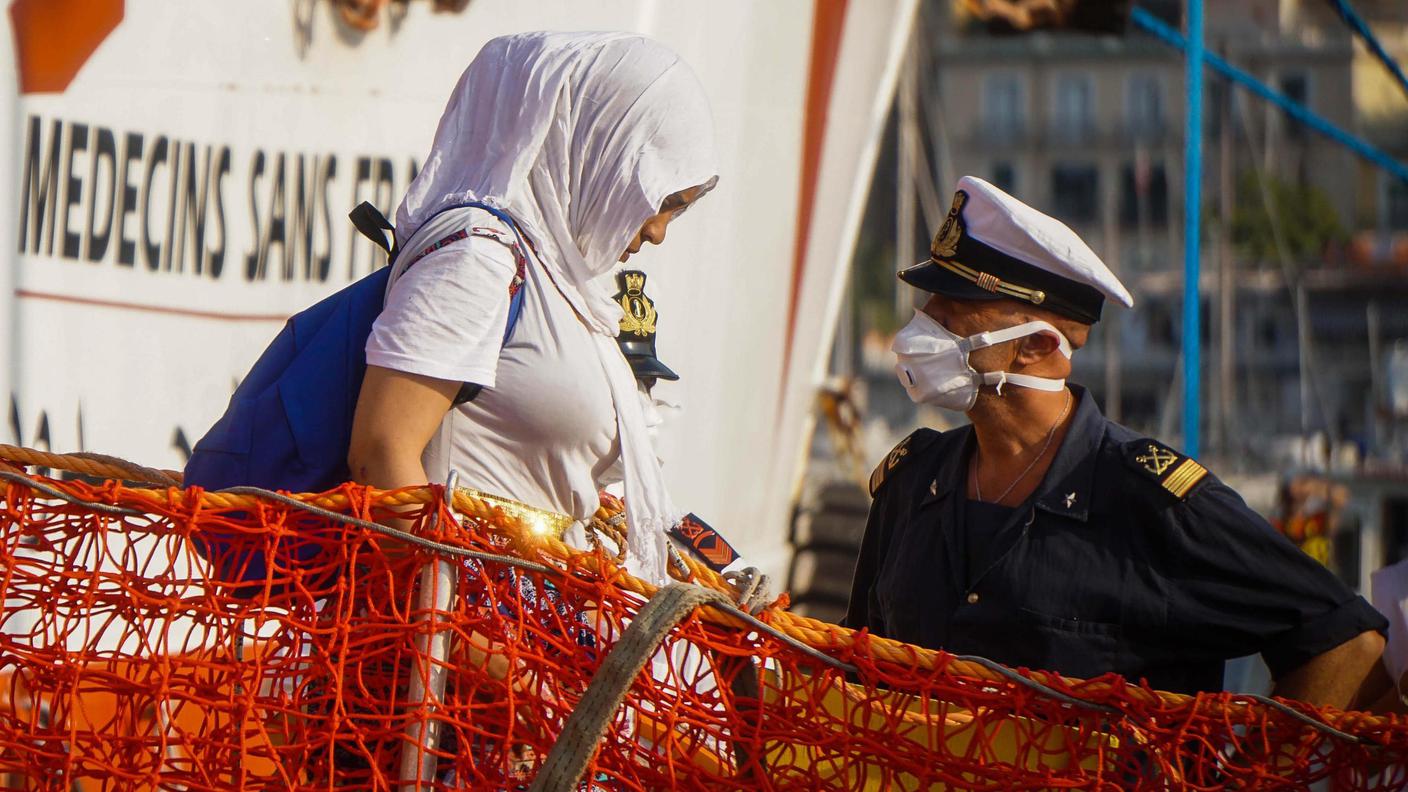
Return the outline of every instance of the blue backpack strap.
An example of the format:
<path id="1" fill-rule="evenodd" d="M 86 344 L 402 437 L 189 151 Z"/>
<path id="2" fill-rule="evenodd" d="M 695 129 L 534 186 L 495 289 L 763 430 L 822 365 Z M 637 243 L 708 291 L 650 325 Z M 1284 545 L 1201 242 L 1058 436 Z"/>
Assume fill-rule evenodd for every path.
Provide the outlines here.
<path id="1" fill-rule="evenodd" d="M 515 256 L 518 268 L 515 277 L 510 286 L 510 305 L 503 342 L 506 345 L 521 315 L 524 298 L 523 282 L 526 276 L 526 258 L 535 251 L 531 243 L 523 234 L 517 222 L 503 210 L 481 202 L 470 202 L 457 207 L 446 207 L 451 208 L 472 207 L 484 210 L 505 224 L 513 233 L 517 241 L 520 254 Z"/>
<path id="2" fill-rule="evenodd" d="M 534 249 L 512 217 L 502 210 L 482 202 L 473 201 L 443 207 L 435 213 L 464 208 L 476 208 L 486 211 L 505 224 L 512 232 L 516 241 L 516 246 L 505 242 L 496 235 L 482 234 L 514 249 L 517 271 L 509 287 L 510 305 L 502 344 L 507 344 L 521 315 L 524 299 L 523 284 L 526 277 L 526 258 Z M 400 251 L 399 243 L 392 245 L 383 230 L 392 230 L 394 240 L 394 227 L 382 213 L 369 202 L 364 201 L 349 213 L 349 217 L 359 232 L 389 253 L 393 264 Z M 473 234 L 470 230 L 460 229 L 420 251 L 411 265 L 426 255 L 453 242 L 464 239 Z"/>
<path id="3" fill-rule="evenodd" d="M 468 229 L 468 235 L 492 240 L 509 249 L 514 257 L 516 268 L 515 273 L 509 285 L 510 304 L 503 342 L 506 345 L 521 312 L 523 301 L 523 287 L 526 277 L 526 268 L 528 257 L 528 251 L 522 243 L 521 237 L 505 235 L 500 229 L 474 226 Z"/>
<path id="4" fill-rule="evenodd" d="M 385 233 L 388 230 L 394 230 L 392 225 L 382 213 L 373 205 L 369 202 L 364 201 L 348 213 L 349 218 L 360 233 L 375 243 L 389 254 L 392 253 L 392 246 Z"/>
<path id="5" fill-rule="evenodd" d="M 509 285 L 510 303 L 502 344 L 506 346 L 515 328 L 522 311 L 524 301 L 527 253 L 520 244 L 512 239 L 505 239 L 505 235 L 497 229 L 478 227 L 471 227 L 468 232 L 469 236 L 476 236 L 490 239 L 501 244 L 510 249 L 515 259 L 516 271 Z M 456 407 L 474 399 L 482 390 L 482 385 L 475 383 L 463 383 L 452 402 Z"/>

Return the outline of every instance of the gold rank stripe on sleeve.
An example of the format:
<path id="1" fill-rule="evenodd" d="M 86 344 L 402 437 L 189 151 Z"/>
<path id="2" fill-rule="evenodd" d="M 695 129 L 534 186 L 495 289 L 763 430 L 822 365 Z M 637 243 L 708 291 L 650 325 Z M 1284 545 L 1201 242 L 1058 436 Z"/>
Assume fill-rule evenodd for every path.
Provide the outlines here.
<path id="1" fill-rule="evenodd" d="M 870 494 L 874 497 L 892 473 L 922 451 L 939 438 L 940 433 L 930 429 L 919 429 L 912 433 L 892 449 L 873 471 L 869 483 Z"/>
<path id="2" fill-rule="evenodd" d="M 1176 497 L 1183 498 L 1189 490 L 1206 476 L 1207 470 L 1195 460 L 1190 458 L 1185 458 L 1176 468 L 1161 481 L 1162 486 Z"/>
<path id="3" fill-rule="evenodd" d="M 874 469 L 870 477 L 869 484 L 869 494 L 873 497 L 883 483 L 884 479 L 884 464 L 883 462 Z"/>
<path id="4" fill-rule="evenodd" d="M 1127 464 L 1141 475 L 1149 479 L 1180 500 L 1185 498 L 1200 481 L 1208 475 L 1207 469 L 1195 460 L 1179 453 L 1156 440 L 1145 438 L 1126 445 L 1124 456 Z"/>
<path id="5" fill-rule="evenodd" d="M 912 434 L 899 443 L 875 468 L 870 479 L 870 492 L 872 496 L 876 493 L 890 471 L 894 469 L 908 453 L 908 446 L 913 438 Z"/>

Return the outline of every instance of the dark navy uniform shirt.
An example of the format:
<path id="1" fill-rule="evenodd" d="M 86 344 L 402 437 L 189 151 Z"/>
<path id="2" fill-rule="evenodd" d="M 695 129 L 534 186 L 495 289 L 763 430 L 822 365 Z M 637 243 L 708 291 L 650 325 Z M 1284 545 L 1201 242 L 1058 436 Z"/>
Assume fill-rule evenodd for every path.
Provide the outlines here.
<path id="1" fill-rule="evenodd" d="M 975 555 L 966 546 L 966 476 L 974 442 L 970 425 L 944 433 L 921 429 L 890 453 L 872 477 L 872 504 L 853 584 L 846 625 L 917 645 L 1083 678 L 1115 672 L 1132 681 L 1147 680 L 1154 688 L 1187 693 L 1222 690 L 1224 660 L 1260 652 L 1277 677 L 1364 631 L 1388 629 L 1384 617 L 1250 509 L 1238 495 L 1193 460 L 1106 419 L 1084 389 L 1072 386 L 1078 406 L 1070 428 L 1038 489 L 1000 525 L 982 526 L 987 547 Z"/>

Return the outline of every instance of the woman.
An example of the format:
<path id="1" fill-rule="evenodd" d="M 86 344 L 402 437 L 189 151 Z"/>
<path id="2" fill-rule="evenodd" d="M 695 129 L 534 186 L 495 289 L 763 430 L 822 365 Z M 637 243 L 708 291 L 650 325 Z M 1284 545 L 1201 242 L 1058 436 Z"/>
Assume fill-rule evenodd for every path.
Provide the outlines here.
<path id="1" fill-rule="evenodd" d="M 622 309 L 612 300 L 609 270 L 648 243 L 663 243 L 667 225 L 715 183 L 711 121 L 702 86 L 684 63 L 669 49 L 642 36 L 614 33 L 569 34 L 538 32 L 490 40 L 464 73 L 443 115 L 428 159 L 397 211 L 397 240 L 408 253 L 419 253 L 463 227 L 472 233 L 420 257 L 401 256 L 367 347 L 368 368 L 358 402 L 348 460 L 355 481 L 386 488 L 444 480 L 449 469 L 459 470 L 462 484 L 586 522 L 598 506 L 598 478 L 618 457 L 624 462 L 632 570 L 659 583 L 665 581 L 665 532 L 679 516 L 669 498 L 650 442 L 634 377 L 615 340 Z M 518 264 L 523 263 L 523 311 L 505 343 L 504 332 Z M 456 208 L 472 200 L 491 205 L 513 218 L 515 230 L 482 209 Z M 466 382 L 484 388 L 472 401 L 456 404 Z M 517 262 L 515 231 L 520 231 L 533 251 Z"/>

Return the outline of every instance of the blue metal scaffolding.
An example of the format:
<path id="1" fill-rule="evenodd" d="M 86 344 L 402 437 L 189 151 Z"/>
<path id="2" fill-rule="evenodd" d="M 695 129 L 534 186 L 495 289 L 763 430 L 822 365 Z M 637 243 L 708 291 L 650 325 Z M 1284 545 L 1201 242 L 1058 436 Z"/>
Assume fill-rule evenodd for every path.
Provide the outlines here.
<path id="1" fill-rule="evenodd" d="M 1200 270 L 1200 231 L 1202 167 L 1202 113 L 1204 42 L 1203 0 L 1188 0 L 1186 19 L 1185 68 L 1187 89 L 1185 149 L 1185 174 L 1184 291 L 1182 348 L 1184 365 L 1183 390 L 1183 443 L 1186 454 L 1197 457 L 1199 453 L 1201 417 L 1201 304 L 1199 284 Z"/>
<path id="2" fill-rule="evenodd" d="M 1182 348 L 1183 368 L 1183 448 L 1189 456 L 1198 456 L 1201 420 L 1200 266 L 1202 154 L 1202 107 L 1204 66 L 1210 67 L 1222 77 L 1272 103 L 1310 129 L 1345 147 L 1408 183 L 1408 166 L 1366 141 L 1342 129 L 1220 57 L 1204 50 L 1203 0 L 1187 0 L 1186 30 L 1183 34 L 1142 8 L 1133 8 L 1131 18 L 1134 24 L 1167 44 L 1185 53 L 1187 100 L 1185 143 L 1184 291 Z M 1408 93 L 1408 82 L 1402 70 L 1383 49 L 1345 0 L 1330 1 Z"/>

